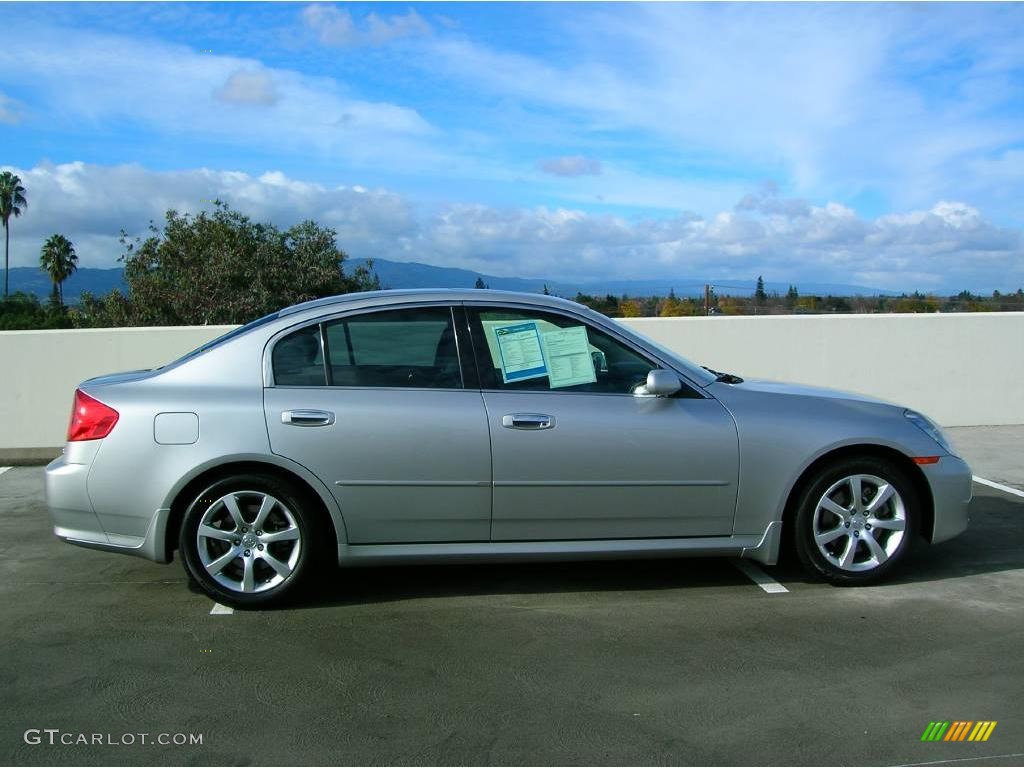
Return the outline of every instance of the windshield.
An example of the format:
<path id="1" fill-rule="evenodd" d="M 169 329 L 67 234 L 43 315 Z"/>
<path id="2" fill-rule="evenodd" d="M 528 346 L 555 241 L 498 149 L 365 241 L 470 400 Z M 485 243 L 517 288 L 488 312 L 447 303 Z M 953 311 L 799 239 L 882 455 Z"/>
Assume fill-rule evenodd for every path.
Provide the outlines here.
<path id="1" fill-rule="evenodd" d="M 238 327 L 198 347 L 163 367 L 164 368 L 176 365 L 184 362 L 225 343 L 263 325 L 278 319 L 280 312 L 274 312 Z"/>

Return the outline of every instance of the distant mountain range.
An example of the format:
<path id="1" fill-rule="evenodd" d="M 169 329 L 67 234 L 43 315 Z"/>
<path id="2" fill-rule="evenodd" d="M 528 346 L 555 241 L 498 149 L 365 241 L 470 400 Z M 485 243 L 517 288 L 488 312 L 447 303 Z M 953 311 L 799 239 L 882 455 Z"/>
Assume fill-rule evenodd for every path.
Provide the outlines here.
<path id="1" fill-rule="evenodd" d="M 398 262 L 374 258 L 374 268 L 384 288 L 473 288 L 479 277 L 489 288 L 541 293 L 545 285 L 552 294 L 573 298 L 578 292 L 598 296 L 609 294 L 636 296 L 666 295 L 671 289 L 679 296 L 699 296 L 703 294 L 705 281 L 692 279 L 626 280 L 602 279 L 571 281 L 546 280 L 541 278 L 500 277 L 457 268 L 441 267 L 413 262 Z M 122 268 L 98 269 L 81 267 L 64 285 L 65 302 L 75 303 L 84 290 L 100 296 L 114 289 L 126 291 Z M 10 290 L 32 293 L 44 299 L 51 293 L 51 283 L 48 276 L 36 267 L 11 268 Z M 899 292 L 845 284 L 817 283 L 801 283 L 796 286 L 801 294 L 851 296 L 899 295 Z M 756 279 L 748 281 L 724 280 L 710 281 L 719 295 L 752 295 L 755 289 Z M 785 294 L 790 284 L 765 282 L 765 291 Z M 367 260 L 352 258 L 344 263 L 348 271 L 365 264 Z"/>
<path id="2" fill-rule="evenodd" d="M 124 281 L 122 268 L 99 269 L 95 268 L 80 268 L 64 283 L 63 290 L 65 303 L 76 303 L 82 291 L 88 291 L 98 296 L 115 289 L 127 292 L 127 287 Z M 28 267 L 18 267 L 10 269 L 10 292 L 32 293 L 44 300 L 52 293 L 52 283 L 48 275 L 38 268 Z"/>
<path id="3" fill-rule="evenodd" d="M 599 279 L 572 281 L 547 280 L 540 278 L 500 277 L 457 268 L 440 267 L 413 262 L 397 262 L 374 258 L 374 268 L 385 288 L 473 288 L 478 277 L 490 288 L 495 289 L 532 292 L 541 292 L 546 284 L 550 293 L 571 298 L 579 292 L 592 295 L 665 296 L 673 289 L 678 296 L 703 296 L 705 281 L 690 278 L 647 280 L 629 280 Z M 817 283 L 797 285 L 802 294 L 854 296 L 899 295 L 899 291 L 887 291 L 855 285 Z M 756 285 L 756 277 L 748 281 L 718 280 L 710 281 L 719 295 L 753 295 Z M 785 294 L 791 284 L 765 282 L 765 291 Z M 353 258 L 345 263 L 351 268 L 365 264 L 367 260 Z"/>

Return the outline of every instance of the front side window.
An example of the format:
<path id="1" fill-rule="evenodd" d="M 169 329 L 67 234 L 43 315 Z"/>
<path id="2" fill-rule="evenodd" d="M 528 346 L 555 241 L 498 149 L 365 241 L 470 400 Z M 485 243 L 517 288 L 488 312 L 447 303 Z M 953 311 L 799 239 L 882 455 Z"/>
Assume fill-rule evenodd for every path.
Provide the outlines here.
<path id="1" fill-rule="evenodd" d="M 553 313 L 496 309 L 470 309 L 471 325 L 482 388 L 533 391 L 567 391 L 629 394 L 646 381 L 647 373 L 656 368 L 655 364 L 602 331 L 580 321 Z"/>

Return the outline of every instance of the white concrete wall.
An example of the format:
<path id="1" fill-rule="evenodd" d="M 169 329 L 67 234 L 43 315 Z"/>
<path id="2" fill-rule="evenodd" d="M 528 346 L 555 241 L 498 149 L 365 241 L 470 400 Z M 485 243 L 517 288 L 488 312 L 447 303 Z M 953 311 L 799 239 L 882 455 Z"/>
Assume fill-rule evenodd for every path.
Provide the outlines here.
<path id="1" fill-rule="evenodd" d="M 639 318 L 622 321 L 628 326 L 698 363 L 745 377 L 793 381 L 871 395 L 920 410 L 945 426 L 1024 424 L 1024 313 L 980 313 L 972 314 L 933 314 L 658 318 Z"/>
<path id="2" fill-rule="evenodd" d="M 952 315 L 880 315 L 665 318 L 628 319 L 622 322 L 694 361 L 746 377 L 777 379 L 838 388 L 872 395 L 920 409 L 946 426 L 1024 424 L 1024 312 Z M 230 329 L 230 325 L 196 327 L 143 328 L 0 332 L 0 452 L 59 446 L 65 437 L 73 390 L 80 381 L 101 374 L 162 365 Z"/>

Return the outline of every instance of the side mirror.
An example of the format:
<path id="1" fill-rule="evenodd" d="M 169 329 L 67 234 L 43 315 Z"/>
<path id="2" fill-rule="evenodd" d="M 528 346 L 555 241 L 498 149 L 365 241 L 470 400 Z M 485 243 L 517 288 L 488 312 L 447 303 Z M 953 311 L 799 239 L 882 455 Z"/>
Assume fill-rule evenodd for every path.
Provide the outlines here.
<path id="1" fill-rule="evenodd" d="M 665 397 L 677 393 L 681 388 L 681 384 L 677 375 L 670 371 L 662 369 L 655 369 L 648 372 L 646 383 L 642 386 L 637 388 L 636 395 L 645 396 Z"/>

